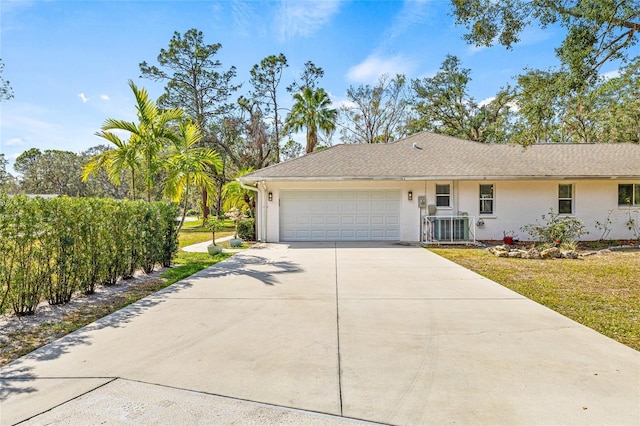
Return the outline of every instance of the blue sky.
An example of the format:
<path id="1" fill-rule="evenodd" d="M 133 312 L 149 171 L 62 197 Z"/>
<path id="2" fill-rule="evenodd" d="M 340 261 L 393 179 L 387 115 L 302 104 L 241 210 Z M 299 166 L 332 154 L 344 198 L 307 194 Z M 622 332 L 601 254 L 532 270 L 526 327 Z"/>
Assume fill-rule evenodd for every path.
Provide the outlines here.
<path id="1" fill-rule="evenodd" d="M 202 30 L 207 43 L 222 43 L 218 56 L 225 68 L 236 66 L 238 75 L 236 83 L 245 82 L 242 90 L 247 89 L 250 67 L 268 55 L 284 53 L 290 65 L 283 79 L 283 88 L 299 75 L 308 59 L 325 69 L 325 77 L 321 83 L 336 104 L 344 100 L 348 85 L 372 83 L 383 73 L 405 73 L 410 79 L 434 75 L 448 53 L 458 55 L 465 68 L 472 68 L 471 94 L 479 101 L 491 96 L 525 68 L 547 68 L 558 64 L 552 50 L 562 39 L 563 29 L 528 29 L 522 36 L 522 42 L 511 51 L 502 47 L 476 48 L 462 41 L 463 28 L 454 26 L 449 0 L 400 1 L 281 0 L 277 1 L 199 1 L 1 0 L 0 5 L 0 55 L 5 65 L 3 77 L 11 82 L 16 98 L 0 104 L 0 150 L 10 161 L 29 148 L 70 150 L 76 152 L 106 142 L 94 135 L 106 118 L 134 119 L 133 100 L 126 80 L 131 79 L 148 89 L 154 100 L 162 93 L 162 85 L 139 78 L 139 62 L 146 61 L 154 65 L 160 48 L 166 48 L 175 30 L 182 33 L 192 28 Z"/>

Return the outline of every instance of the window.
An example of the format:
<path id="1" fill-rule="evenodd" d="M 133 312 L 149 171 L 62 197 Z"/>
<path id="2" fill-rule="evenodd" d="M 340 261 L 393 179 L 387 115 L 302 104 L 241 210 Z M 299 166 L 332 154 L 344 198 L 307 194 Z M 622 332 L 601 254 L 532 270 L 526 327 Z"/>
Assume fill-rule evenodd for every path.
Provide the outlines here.
<path id="1" fill-rule="evenodd" d="M 558 187 L 558 210 L 559 214 L 573 214 L 573 184 L 560 184 Z"/>
<path id="2" fill-rule="evenodd" d="M 636 206 L 640 205 L 640 184 L 618 184 L 618 205 L 623 206 L 627 206 L 631 205 Z"/>
<path id="3" fill-rule="evenodd" d="M 480 214 L 494 214 L 494 184 L 481 184 L 480 187 Z"/>
<path id="4" fill-rule="evenodd" d="M 441 207 L 451 207 L 451 184 L 436 184 L 436 206 Z"/>

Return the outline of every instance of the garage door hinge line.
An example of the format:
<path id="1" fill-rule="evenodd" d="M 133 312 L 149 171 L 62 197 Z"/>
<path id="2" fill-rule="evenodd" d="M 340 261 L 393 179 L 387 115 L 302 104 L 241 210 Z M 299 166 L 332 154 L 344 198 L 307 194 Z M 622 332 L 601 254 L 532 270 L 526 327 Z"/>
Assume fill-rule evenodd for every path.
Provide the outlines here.
<path id="1" fill-rule="evenodd" d="M 338 261 L 337 254 L 337 243 L 334 242 L 334 257 L 335 279 L 335 286 L 336 308 L 336 321 L 337 343 L 338 378 L 339 396 L 340 411 L 340 415 L 343 416 L 342 384 L 341 381 L 341 364 L 340 341 L 340 332 L 339 309 L 339 301 L 338 278 L 338 270 L 337 265 Z"/>

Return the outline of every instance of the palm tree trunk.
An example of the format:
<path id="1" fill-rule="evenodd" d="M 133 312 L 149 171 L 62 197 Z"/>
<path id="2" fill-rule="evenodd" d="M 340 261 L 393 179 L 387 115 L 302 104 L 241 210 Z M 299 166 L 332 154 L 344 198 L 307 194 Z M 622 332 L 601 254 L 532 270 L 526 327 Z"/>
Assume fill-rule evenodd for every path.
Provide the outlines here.
<path id="1" fill-rule="evenodd" d="M 202 189 L 202 212 L 203 218 L 205 221 L 208 217 L 210 213 L 210 209 L 208 203 L 208 193 L 207 188 L 203 186 Z"/>
<path id="2" fill-rule="evenodd" d="M 132 177 L 132 186 L 131 191 L 132 197 L 132 201 L 135 200 L 136 196 L 136 192 L 135 194 L 136 189 L 135 172 L 133 166 L 131 171 Z"/>
<path id="3" fill-rule="evenodd" d="M 180 223 L 179 224 L 176 231 L 176 235 L 179 235 L 180 231 L 183 226 L 185 219 L 187 211 L 188 202 L 189 188 L 189 184 L 187 184 L 184 195 L 184 206 Z M 187 182 L 189 181 L 187 178 Z"/>

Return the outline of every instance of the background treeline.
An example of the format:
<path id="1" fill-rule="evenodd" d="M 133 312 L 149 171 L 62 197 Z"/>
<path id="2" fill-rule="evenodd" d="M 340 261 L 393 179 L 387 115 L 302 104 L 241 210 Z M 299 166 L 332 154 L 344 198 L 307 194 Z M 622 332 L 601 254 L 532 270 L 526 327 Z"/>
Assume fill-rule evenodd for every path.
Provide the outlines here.
<path id="1" fill-rule="evenodd" d="M 136 270 L 141 269 L 146 273 L 152 272 L 157 265 L 169 266 L 177 248 L 176 220 L 177 206 L 166 203 L 147 203 L 140 201 L 59 197 L 47 199 L 39 197 L 13 196 L 0 195 L 0 252 L 4 258 L 0 265 L 0 313 L 10 308 L 18 315 L 32 314 L 39 303 L 46 299 L 51 305 L 68 303 L 75 292 L 93 293 L 98 285 L 113 285 L 120 279 L 131 278 Z"/>
<path id="2" fill-rule="evenodd" d="M 298 77 L 285 81 L 289 62 L 283 53 L 268 55 L 250 68 L 248 81 L 238 81 L 235 66 L 224 66 L 217 56 L 223 45 L 206 42 L 204 34 L 197 29 L 175 34 L 153 60 L 139 63 L 140 78 L 165 85 L 152 108 L 138 108 L 139 124 L 107 119 L 100 136 L 112 130 L 129 132 L 129 139 L 119 139 L 115 133 L 107 139 L 112 145 L 95 147 L 81 154 L 50 150 L 28 150 L 17 159 L 14 168 L 19 177 L 6 174 L 6 161 L 0 156 L 0 184 L 7 192 L 68 194 L 82 196 L 141 197 L 145 190 L 148 199 L 172 198 L 197 209 L 206 217 L 211 209 L 218 215 L 228 208 L 227 185 L 240 175 L 338 143 L 387 143 L 424 130 L 489 143 L 516 143 L 524 146 L 536 143 L 640 143 L 640 59 L 631 53 L 638 40 L 640 10 L 636 1 L 612 2 L 533 1 L 515 0 L 507 2 L 461 0 L 452 2 L 455 23 L 467 27 L 466 41 L 477 46 L 503 45 L 508 48 L 518 42 L 523 30 L 531 25 L 543 29 L 556 24 L 567 30 L 564 41 L 555 50 L 558 65 L 545 69 L 523 69 L 492 96 L 479 100 L 470 95 L 471 73 L 456 56 L 446 55 L 434 76 L 411 79 L 404 75 L 382 75 L 375 83 L 351 85 L 338 102 L 322 88 L 323 68 L 308 60 Z M 197 142 L 179 148 L 168 140 L 152 148 L 154 136 L 142 133 L 154 119 L 145 113 L 157 108 L 160 115 L 178 110 L 198 128 Z M 109 171 L 101 170 L 81 183 L 79 173 L 90 159 L 112 149 L 118 153 L 101 156 L 113 158 Z M 178 163 L 179 157 L 201 155 L 194 148 L 209 149 L 220 157 L 196 171 L 194 161 Z M 0 101 L 14 96 L 6 82 L 1 81 Z M 179 167 L 188 174 L 176 187 L 176 177 L 168 174 Z M 168 168 L 158 167 L 173 150 L 175 164 Z M 249 210 L 253 206 L 252 194 L 240 194 Z M 165 187 L 183 188 L 168 197 Z M 617 67 L 616 72 L 602 73 L 605 65 Z"/>

